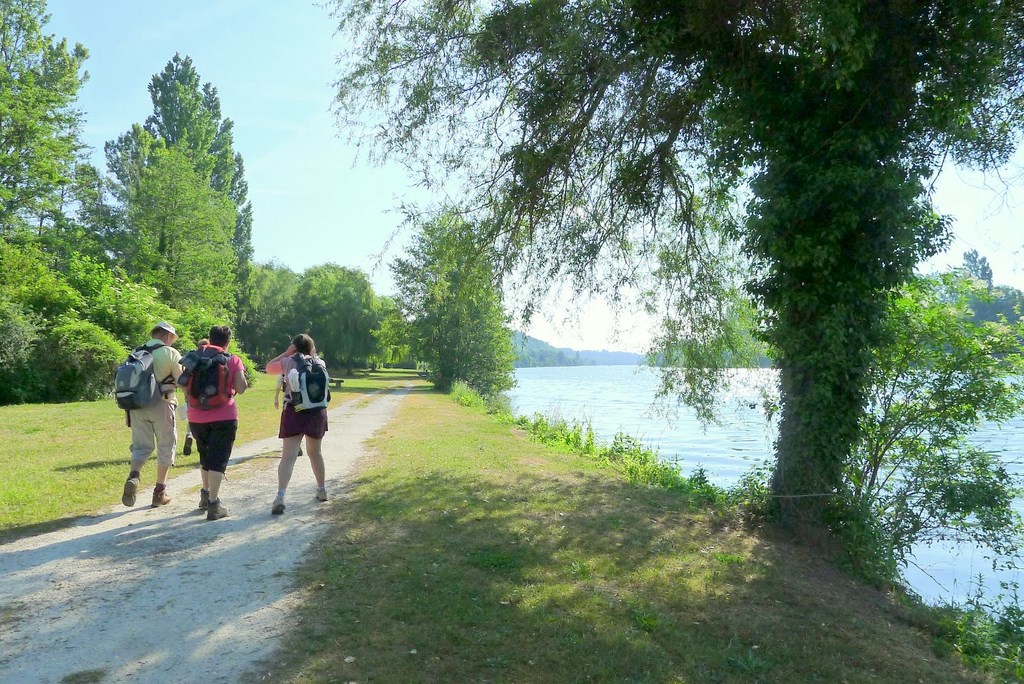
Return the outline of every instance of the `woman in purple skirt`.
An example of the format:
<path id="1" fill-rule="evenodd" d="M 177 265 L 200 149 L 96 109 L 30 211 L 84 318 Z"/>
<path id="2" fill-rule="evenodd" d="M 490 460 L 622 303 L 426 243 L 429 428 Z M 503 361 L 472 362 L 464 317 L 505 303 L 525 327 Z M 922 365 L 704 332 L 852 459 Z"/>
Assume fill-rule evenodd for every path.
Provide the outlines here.
<path id="1" fill-rule="evenodd" d="M 298 367 L 297 355 L 309 357 L 312 363 L 324 363 L 317 357 L 313 339 L 307 334 L 296 335 L 287 350 L 270 361 L 266 368 L 266 373 L 284 375 L 285 403 L 281 416 L 279 436 L 283 440 L 282 455 L 278 471 L 279 488 L 271 510 L 274 515 L 282 514 L 285 509 L 284 497 L 300 450 L 303 437 L 305 437 L 306 450 L 317 484 L 316 498 L 319 502 L 328 500 L 325 484 L 325 465 L 321 447 L 323 437 L 328 429 L 327 408 L 296 410 L 296 405 L 300 403 L 298 392 L 293 392 L 287 380 L 290 371 Z"/>

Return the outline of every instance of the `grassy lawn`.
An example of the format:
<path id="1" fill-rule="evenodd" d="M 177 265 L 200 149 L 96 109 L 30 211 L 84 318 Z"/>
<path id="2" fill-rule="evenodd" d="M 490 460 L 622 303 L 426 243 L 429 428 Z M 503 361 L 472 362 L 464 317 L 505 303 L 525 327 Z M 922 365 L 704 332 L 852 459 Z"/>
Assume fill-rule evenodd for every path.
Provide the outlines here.
<path id="1" fill-rule="evenodd" d="M 335 524 L 329 538 L 314 551 L 298 581 L 307 598 L 281 654 L 252 676 L 270 681 L 311 682 L 956 682 L 989 681 L 934 653 L 927 638 L 908 626 L 897 607 L 801 550 L 774 540 L 763 530 L 748 531 L 722 514 L 697 509 L 678 494 L 626 484 L 615 472 L 533 443 L 517 430 L 433 393 L 408 396 L 395 420 L 375 440 L 376 455 L 364 465 L 347 496 L 330 509 Z"/>
<path id="2" fill-rule="evenodd" d="M 130 456 L 130 430 L 126 427 L 124 413 L 111 400 L 62 404 L 40 404 L 0 407 L 0 541 L 51 529 L 119 501 Z M 241 444 L 277 435 L 279 412 L 273 405 L 275 378 L 261 374 L 254 387 L 238 398 L 240 416 L 237 442 Z M 409 371 L 382 371 L 346 378 L 341 390 L 333 393 L 332 406 L 363 397 L 376 389 L 407 382 L 418 377 Z M 183 445 L 184 425 L 181 421 L 179 428 L 179 455 L 171 476 L 199 465 L 197 452 L 187 457 L 180 454 Z M 155 454 L 143 470 L 143 487 L 152 485 L 156 465 Z"/>
<path id="3" fill-rule="evenodd" d="M 537 445 L 519 430 L 435 393 L 412 393 L 403 402 L 397 417 L 374 441 L 375 455 L 364 463 L 346 495 L 325 510 L 334 520 L 325 542 L 315 546 L 297 580 L 304 599 L 279 655 L 251 674 L 254 681 L 507 682 L 993 682 L 940 655 L 902 609 L 803 551 L 668 491 L 629 485 L 615 472 L 586 459 Z M 0 541 L 45 530 L 118 502 L 128 459 L 129 433 L 112 401 L 0 408 Z M 275 435 L 274 378 L 264 377 L 240 401 L 240 443 Z M 383 372 L 349 378 L 333 401 L 363 401 L 376 389 L 420 380 L 412 373 Z M 196 466 L 194 457 L 179 458 L 178 468 Z M 154 463 L 142 475 L 151 483 Z"/>

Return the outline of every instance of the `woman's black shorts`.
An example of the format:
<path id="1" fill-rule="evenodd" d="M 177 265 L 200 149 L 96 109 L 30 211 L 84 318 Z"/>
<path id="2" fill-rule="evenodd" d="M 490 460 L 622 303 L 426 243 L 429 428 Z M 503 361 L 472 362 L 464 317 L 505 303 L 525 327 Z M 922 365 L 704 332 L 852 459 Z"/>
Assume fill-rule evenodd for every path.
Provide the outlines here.
<path id="1" fill-rule="evenodd" d="M 233 444 L 236 437 L 238 420 L 227 420 L 204 423 L 190 422 L 190 427 L 198 448 L 201 467 L 206 470 L 224 473 L 231 455 Z"/>

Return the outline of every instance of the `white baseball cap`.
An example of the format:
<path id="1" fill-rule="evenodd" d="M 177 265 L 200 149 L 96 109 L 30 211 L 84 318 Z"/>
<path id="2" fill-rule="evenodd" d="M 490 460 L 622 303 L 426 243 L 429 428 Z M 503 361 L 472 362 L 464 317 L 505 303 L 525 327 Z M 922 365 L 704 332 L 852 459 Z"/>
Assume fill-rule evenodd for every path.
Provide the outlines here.
<path id="1" fill-rule="evenodd" d="M 158 329 L 162 329 L 176 336 L 177 336 L 176 330 L 172 325 L 165 321 L 161 321 L 154 326 L 154 330 Z"/>

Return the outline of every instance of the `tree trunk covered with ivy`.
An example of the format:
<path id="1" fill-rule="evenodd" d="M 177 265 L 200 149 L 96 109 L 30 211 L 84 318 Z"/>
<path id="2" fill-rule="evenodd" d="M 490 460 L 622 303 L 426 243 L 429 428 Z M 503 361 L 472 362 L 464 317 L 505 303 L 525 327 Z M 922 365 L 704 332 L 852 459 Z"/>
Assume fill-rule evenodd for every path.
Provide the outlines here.
<path id="1" fill-rule="evenodd" d="M 743 238 L 746 252 L 759 269 L 747 283 L 765 318 L 762 334 L 776 351 L 781 377 L 782 408 L 773 485 L 785 521 L 804 523 L 820 522 L 841 480 L 842 469 L 857 438 L 872 348 L 884 343 L 879 332 L 889 290 L 911 277 L 915 263 L 935 253 L 945 243 L 943 224 L 929 209 L 925 183 L 931 171 L 925 137 L 931 126 L 916 88 L 927 80 L 930 66 L 923 58 L 936 38 L 925 4 L 839 3 L 817 32 L 806 34 L 786 20 L 758 42 L 780 41 L 778 50 L 759 50 L 740 59 L 719 51 L 721 81 L 731 94 L 722 107 L 719 149 L 748 138 L 732 159 L 751 170 L 754 199 L 748 207 Z M 743 46 L 733 38 L 735 51 Z"/>
<path id="2" fill-rule="evenodd" d="M 632 0 L 376 3 L 336 0 L 337 16 L 351 47 L 338 83 L 341 121 L 375 126 L 382 153 L 406 161 L 440 186 L 465 181 L 466 213 L 475 214 L 480 240 L 496 244 L 506 272 L 525 274 L 538 296 L 553 282 L 568 280 L 576 290 L 618 295 L 631 287 L 651 292 L 665 321 L 656 351 L 689 369 L 667 384 L 688 401 L 703 404 L 720 368 L 741 355 L 736 320 L 753 320 L 752 331 L 773 349 L 781 373 L 782 413 L 773 486 L 784 522 L 809 531 L 828 522 L 828 507 L 858 434 L 872 349 L 885 341 L 879 324 L 888 292 L 911 276 L 914 265 L 944 246 L 948 223 L 931 209 L 928 183 L 946 158 L 991 167 L 1005 161 L 1017 142 L 1024 89 L 1024 10 L 1019 2 L 948 0 L 711 1 Z"/>

